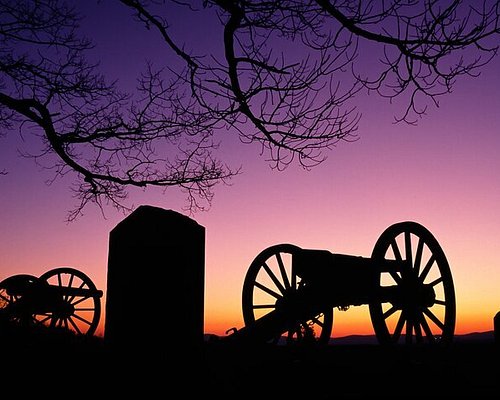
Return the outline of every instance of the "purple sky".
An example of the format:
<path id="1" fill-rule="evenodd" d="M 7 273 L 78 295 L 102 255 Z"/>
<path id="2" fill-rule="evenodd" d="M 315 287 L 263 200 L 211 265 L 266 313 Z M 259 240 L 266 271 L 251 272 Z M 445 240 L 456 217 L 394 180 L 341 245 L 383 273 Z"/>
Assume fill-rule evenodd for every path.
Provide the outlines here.
<path id="1" fill-rule="evenodd" d="M 453 93 L 441 98 L 439 108 L 430 107 L 427 115 L 415 126 L 393 124 L 393 117 L 402 109 L 374 95 L 359 94 L 355 102 L 363 116 L 359 125 L 359 140 L 352 143 L 341 143 L 329 152 L 327 161 L 308 172 L 294 165 L 282 172 L 271 170 L 259 152 L 259 146 L 244 145 L 231 133 L 221 132 L 221 156 L 232 166 L 243 166 L 243 174 L 234 178 L 232 187 L 218 186 L 211 210 L 191 216 L 207 229 L 205 324 L 206 331 L 221 334 L 228 328 L 242 326 L 240 298 L 242 283 L 249 264 L 260 251 L 273 244 L 289 242 L 305 247 L 326 249 L 332 252 L 368 256 L 382 231 L 391 224 L 404 220 L 414 220 L 426 226 L 438 239 L 450 262 L 457 294 L 457 332 L 491 330 L 493 316 L 500 308 L 500 262 L 498 256 L 500 237 L 500 160 L 498 153 L 500 146 L 500 61 L 497 57 L 477 78 L 465 78 L 457 82 Z M 85 271 L 101 290 L 106 287 L 108 233 L 125 215 L 107 207 L 105 219 L 96 207 L 86 208 L 84 216 L 69 224 L 65 223 L 66 213 L 76 204 L 68 188 L 72 181 L 71 175 L 48 186 L 45 182 L 52 177 L 50 171 L 41 170 L 31 159 L 19 157 L 18 150 L 27 151 L 36 145 L 31 137 L 21 137 L 14 131 L 1 139 L 0 160 L 10 174 L 1 177 L 0 214 L 0 279 L 18 273 L 40 274 L 56 266 L 69 265 Z M 83 21 L 82 27 L 96 44 L 95 53 L 107 75 L 126 86 L 133 84 L 147 57 L 160 60 L 164 57 L 162 43 L 154 34 L 129 21 L 127 9 L 108 1 L 100 3 L 89 1 L 84 10 L 96 12 Z M 164 193 L 159 190 L 133 190 L 130 197 L 131 205 L 148 204 L 183 212 L 184 195 L 174 188 Z M 367 307 L 358 307 L 345 313 L 337 313 L 334 334 L 371 333 L 371 325 Z M 182 21 L 179 29 L 184 29 L 187 41 L 201 32 L 193 28 L 201 25 Z M 202 33 L 208 45 L 217 40 L 216 29 L 204 29 Z M 144 273 L 155 273 L 142 266 Z"/>

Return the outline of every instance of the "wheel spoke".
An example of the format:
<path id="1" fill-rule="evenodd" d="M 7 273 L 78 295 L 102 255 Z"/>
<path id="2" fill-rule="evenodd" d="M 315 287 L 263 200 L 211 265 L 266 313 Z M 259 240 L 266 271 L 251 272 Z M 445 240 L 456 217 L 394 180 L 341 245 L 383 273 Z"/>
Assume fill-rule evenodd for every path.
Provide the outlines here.
<path id="1" fill-rule="evenodd" d="M 317 325 L 321 327 L 325 326 L 324 325 L 323 322 L 318 318 L 321 316 L 316 316 L 312 318 L 312 321 Z"/>
<path id="2" fill-rule="evenodd" d="M 422 343 L 423 341 L 423 339 L 421 327 L 420 323 L 419 323 L 416 321 L 420 319 L 418 317 L 414 324 L 415 338 L 417 343 Z"/>
<path id="3" fill-rule="evenodd" d="M 290 284 L 285 268 L 283 261 L 283 260 L 280 253 L 277 253 L 276 255 L 277 263 L 278 261 L 279 268 L 281 275 L 285 288 L 285 289 L 289 289 L 290 288 Z"/>
<path id="4" fill-rule="evenodd" d="M 255 286 L 268 294 L 278 299 L 282 297 L 282 294 L 280 294 L 272 290 L 266 286 L 259 283 L 260 282 L 255 282 Z"/>
<path id="5" fill-rule="evenodd" d="M 443 282 L 443 278 L 441 277 L 438 278 L 429 283 L 430 286 L 435 286 Z"/>
<path id="6" fill-rule="evenodd" d="M 405 254 L 408 267 L 413 265 L 412 253 L 411 236 L 411 235 L 410 231 L 405 231 L 404 237 L 405 235 Z"/>
<path id="7" fill-rule="evenodd" d="M 268 263 L 263 263 L 263 265 L 262 266 L 267 273 L 268 275 L 279 290 L 281 293 L 282 295 L 285 291 L 285 289 L 284 287 L 273 272 L 267 264 Z"/>
<path id="8" fill-rule="evenodd" d="M 405 322 L 402 315 L 400 315 L 398 322 L 392 336 L 393 336 L 394 343 L 395 342 L 399 341 Z"/>
<path id="9" fill-rule="evenodd" d="M 383 313 L 383 316 L 384 320 L 391 316 L 393 314 L 399 309 L 394 306 L 391 306 L 388 310 Z"/>
<path id="10" fill-rule="evenodd" d="M 79 321 L 83 322 L 88 325 L 91 325 L 92 321 L 84 318 L 77 314 L 73 314 L 72 317 L 79 320 Z"/>
<path id="11" fill-rule="evenodd" d="M 429 341 L 434 341 L 434 335 L 428 324 L 428 323 L 423 314 L 419 314 L 421 315 L 420 319 L 420 323 Z"/>
<path id="12" fill-rule="evenodd" d="M 78 300 L 74 301 L 68 301 L 68 303 L 70 303 L 74 306 L 75 306 L 87 300 L 92 299 L 92 297 L 88 297 L 86 296 L 84 297 L 80 297 Z M 72 300 L 76 298 L 76 296 L 74 296 L 73 295 Z"/>
<path id="13" fill-rule="evenodd" d="M 69 321 L 74 330 L 79 334 L 82 334 L 82 332 L 81 330 L 73 320 L 72 318 L 69 318 Z M 86 322 L 89 326 L 90 324 L 91 323 L 80 318 L 77 318 L 80 320 Z M 76 314 L 75 317 L 77 317 Z M 67 322 L 66 325 L 67 327 Z"/>
<path id="14" fill-rule="evenodd" d="M 398 273 L 394 271 L 390 271 L 389 273 L 395 282 L 398 285 L 402 283 L 402 279 L 400 275 L 396 274 Z"/>
<path id="15" fill-rule="evenodd" d="M 275 304 L 255 304 L 251 307 L 253 307 L 253 309 L 274 309 L 276 308 Z"/>
<path id="16" fill-rule="evenodd" d="M 413 328 L 413 324 L 411 319 L 409 317 L 406 321 L 405 341 L 407 344 L 411 344 L 412 342 Z"/>
<path id="17" fill-rule="evenodd" d="M 416 252 L 414 264 L 414 268 L 416 276 L 419 276 L 422 257 L 423 251 L 424 242 L 422 238 L 420 236 L 419 238 L 416 251 Z"/>
<path id="18" fill-rule="evenodd" d="M 390 245 L 393 251 L 395 259 L 399 261 L 402 261 L 402 257 L 398 246 L 395 238 L 391 241 Z"/>
<path id="19" fill-rule="evenodd" d="M 424 282 L 431 268 L 435 261 L 435 257 L 433 254 L 429 259 L 421 273 L 421 274 L 419 277 L 420 282 Z"/>
<path id="20" fill-rule="evenodd" d="M 440 329 L 444 329 L 444 325 L 443 322 L 438 319 L 430 310 L 431 309 L 424 309 L 423 311 Z"/>

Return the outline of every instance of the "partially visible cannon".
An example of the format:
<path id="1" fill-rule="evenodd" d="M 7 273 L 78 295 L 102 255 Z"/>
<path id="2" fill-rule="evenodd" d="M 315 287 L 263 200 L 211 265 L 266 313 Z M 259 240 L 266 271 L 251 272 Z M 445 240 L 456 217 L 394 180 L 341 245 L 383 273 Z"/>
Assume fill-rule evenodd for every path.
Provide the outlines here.
<path id="1" fill-rule="evenodd" d="M 62 328 L 79 335 L 86 335 L 90 336 L 94 334 L 99 323 L 101 312 L 101 299 L 103 292 L 97 288 L 87 275 L 76 269 L 69 267 L 61 267 L 47 271 L 39 277 L 28 274 L 21 274 L 10 276 L 0 282 L 0 317 L 9 322 L 24 327 L 31 327 L 44 326 L 52 328 Z"/>
<path id="2" fill-rule="evenodd" d="M 229 329 L 226 339 L 242 343 L 298 343 L 311 342 L 324 344 L 329 342 L 333 325 L 333 312 L 335 308 L 346 311 L 350 306 L 368 305 L 373 328 L 379 343 L 388 344 L 450 343 L 453 339 L 456 319 L 456 307 L 454 286 L 449 264 L 441 247 L 433 235 L 423 225 L 409 221 L 394 224 L 385 230 L 377 241 L 370 258 L 332 253 L 326 250 L 306 249 L 290 244 L 279 244 L 263 250 L 252 262 L 245 277 L 242 295 L 243 316 L 245 325 L 242 329 Z"/>

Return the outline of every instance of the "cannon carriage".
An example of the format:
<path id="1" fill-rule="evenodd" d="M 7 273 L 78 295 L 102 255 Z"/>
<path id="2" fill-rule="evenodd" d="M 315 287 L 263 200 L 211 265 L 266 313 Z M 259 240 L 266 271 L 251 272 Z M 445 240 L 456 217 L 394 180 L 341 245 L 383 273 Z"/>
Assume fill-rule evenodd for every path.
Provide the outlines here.
<path id="1" fill-rule="evenodd" d="M 226 339 L 240 343 L 283 343 L 328 343 L 331 337 L 334 309 L 346 310 L 351 306 L 368 305 L 373 328 L 378 341 L 382 344 L 450 343 L 454 335 L 456 316 L 455 291 L 450 267 L 443 250 L 432 233 L 420 224 L 410 221 L 405 221 L 389 226 L 377 240 L 370 257 L 365 257 L 331 253 L 327 250 L 303 249 L 293 244 L 279 244 L 263 250 L 250 265 L 244 280 L 242 295 L 242 307 L 245 326 L 239 329 L 233 328 L 229 330 Z"/>
<path id="2" fill-rule="evenodd" d="M 77 335 L 85 335 L 90 336 L 94 334 L 98 326 L 101 313 L 101 299 L 103 292 L 97 289 L 95 285 L 88 276 L 81 271 L 71 267 L 62 267 L 51 269 L 38 277 L 28 274 L 19 274 L 8 277 L 0 282 L 0 320 L 22 327 L 33 328 L 40 327 L 61 328 Z"/>

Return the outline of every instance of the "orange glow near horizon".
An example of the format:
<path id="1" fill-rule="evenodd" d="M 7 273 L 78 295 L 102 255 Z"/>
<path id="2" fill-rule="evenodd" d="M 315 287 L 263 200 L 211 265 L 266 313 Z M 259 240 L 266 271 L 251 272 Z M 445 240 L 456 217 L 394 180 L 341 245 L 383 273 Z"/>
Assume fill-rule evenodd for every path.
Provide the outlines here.
<path id="1" fill-rule="evenodd" d="M 261 251 L 273 245 L 287 243 L 310 249 L 323 249 L 335 253 L 370 257 L 377 239 L 388 226 L 400 221 L 414 221 L 423 225 L 434 235 L 444 251 L 450 266 L 456 295 L 456 335 L 493 330 L 493 317 L 500 309 L 500 91 L 500 58 L 496 57 L 477 77 L 465 77 L 455 85 L 453 92 L 439 98 L 439 107 L 431 107 L 416 126 L 394 124 L 394 116 L 401 111 L 384 99 L 358 92 L 353 103 L 363 115 L 358 128 L 359 141 L 339 143 L 324 154 L 329 158 L 309 171 L 293 164 L 282 172 L 271 169 L 257 146 L 243 144 L 232 131 L 218 132 L 215 139 L 221 141 L 217 156 L 234 168 L 242 167 L 242 172 L 228 184 L 214 187 L 215 196 L 210 209 L 189 216 L 206 228 L 204 332 L 224 336 L 229 328 L 243 328 L 242 287 L 249 266 Z M 77 178 L 69 173 L 48 186 L 45 182 L 53 178 L 52 170 L 42 169 L 31 159 L 18 156 L 19 151 L 29 153 L 39 145 L 19 136 L 16 130 L 3 136 L 0 148 L 0 171 L 7 170 L 8 174 L 0 174 L 0 280 L 15 274 L 25 273 L 39 276 L 53 268 L 69 265 L 87 274 L 99 290 L 103 290 L 101 319 L 96 334 L 104 336 L 109 232 L 127 216 L 110 206 L 88 206 L 81 217 L 71 223 L 66 223 L 67 212 L 79 203 L 70 189 Z M 118 33 L 132 35 L 143 26 L 130 24 L 130 33 L 116 27 L 130 22 L 129 16 L 114 14 L 108 23 L 102 25 L 108 5 L 103 3 L 104 12 L 94 17 L 87 29 L 98 29 L 103 41 L 102 61 L 112 78 L 133 79 L 131 71 L 142 70 L 144 60 L 130 56 L 130 44 L 120 36 L 121 47 L 113 48 Z M 133 208 L 145 204 L 174 210 L 187 215 L 185 195 L 176 186 L 164 191 L 153 188 L 131 190 L 128 202 Z M 374 334 L 367 305 L 350 307 L 347 311 L 334 310 L 332 337 Z M 156 278 L 156 272 L 150 265 L 137 265 L 137 272 Z M 143 43 L 144 47 L 135 50 L 145 52 L 155 44 L 134 36 L 134 43 Z M 130 293 L 130 301 L 148 301 L 148 293 Z M 130 324 L 151 324 L 135 314 Z M 182 304 L 164 304 L 166 310 Z M 165 268 L 172 268 L 165 254 Z"/>

